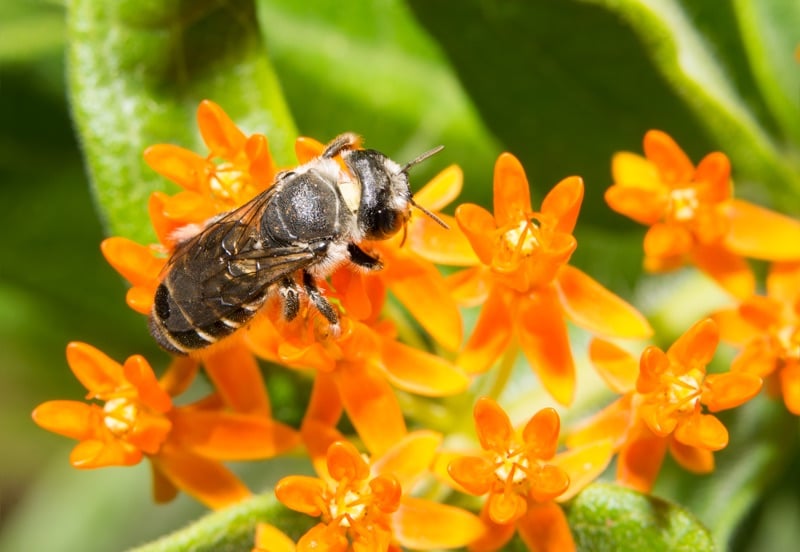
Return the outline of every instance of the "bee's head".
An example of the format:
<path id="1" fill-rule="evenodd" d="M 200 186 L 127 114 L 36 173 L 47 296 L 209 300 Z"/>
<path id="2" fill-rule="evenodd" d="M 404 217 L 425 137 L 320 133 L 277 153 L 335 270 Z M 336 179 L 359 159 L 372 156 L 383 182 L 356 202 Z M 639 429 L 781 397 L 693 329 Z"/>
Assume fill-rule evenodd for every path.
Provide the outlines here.
<path id="1" fill-rule="evenodd" d="M 346 152 L 343 156 L 346 163 L 359 180 L 361 185 L 361 195 L 357 218 L 359 227 L 364 234 L 364 239 L 381 240 L 389 238 L 401 230 L 409 217 L 411 206 L 420 207 L 414 203 L 408 182 L 408 169 L 441 150 L 441 146 L 421 155 L 403 167 L 376 150 L 353 150 Z M 438 220 L 432 213 L 422 209 L 427 214 Z"/>

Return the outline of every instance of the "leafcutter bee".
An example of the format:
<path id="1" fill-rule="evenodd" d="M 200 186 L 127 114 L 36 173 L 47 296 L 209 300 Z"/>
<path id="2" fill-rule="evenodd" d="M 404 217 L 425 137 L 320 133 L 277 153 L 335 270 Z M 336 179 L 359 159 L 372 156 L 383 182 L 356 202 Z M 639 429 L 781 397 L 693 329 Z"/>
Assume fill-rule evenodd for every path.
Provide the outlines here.
<path id="1" fill-rule="evenodd" d="M 198 233 L 180 242 L 168 262 L 161 282 L 157 288 L 149 324 L 151 333 L 162 348 L 169 352 L 184 355 L 216 343 L 247 324 L 272 293 L 280 293 L 284 318 L 290 321 L 298 315 L 301 295 L 305 294 L 312 306 L 325 317 L 334 330 L 338 330 L 338 314 L 315 284 L 346 261 L 368 270 L 380 269 L 380 260 L 358 247 L 361 240 L 384 240 L 396 234 L 406 223 L 413 205 L 442 224 L 436 216 L 414 203 L 408 181 L 408 169 L 441 150 L 442 146 L 431 150 L 402 166 L 375 150 L 358 149 L 359 137 L 347 132 L 331 141 L 320 156 L 291 170 L 278 173 L 272 185 L 241 207 L 210 219 Z M 335 156 L 340 156 L 347 170 L 338 163 Z"/>

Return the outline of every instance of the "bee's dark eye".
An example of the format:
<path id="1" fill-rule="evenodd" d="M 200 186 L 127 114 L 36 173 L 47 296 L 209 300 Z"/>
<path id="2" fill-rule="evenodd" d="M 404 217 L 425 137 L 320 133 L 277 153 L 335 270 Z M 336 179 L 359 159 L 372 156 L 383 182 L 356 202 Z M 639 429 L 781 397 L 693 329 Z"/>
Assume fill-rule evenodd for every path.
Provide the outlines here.
<path id="1" fill-rule="evenodd" d="M 405 174 L 392 172 L 401 168 L 391 167 L 392 163 L 382 154 L 373 150 L 357 150 L 348 155 L 346 159 L 347 164 L 360 181 L 361 187 L 361 198 L 358 213 L 358 224 L 367 239 L 381 240 L 389 238 L 401 229 L 407 218 L 406 210 L 396 208 L 408 194 L 408 186 Z"/>

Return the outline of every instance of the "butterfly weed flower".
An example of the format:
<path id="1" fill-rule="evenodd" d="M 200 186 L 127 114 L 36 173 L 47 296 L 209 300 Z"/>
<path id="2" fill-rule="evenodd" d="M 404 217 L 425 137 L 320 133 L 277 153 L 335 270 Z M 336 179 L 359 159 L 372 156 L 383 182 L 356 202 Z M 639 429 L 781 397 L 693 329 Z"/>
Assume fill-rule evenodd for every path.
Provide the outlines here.
<path id="1" fill-rule="evenodd" d="M 474 204 L 461 204 L 456 211 L 456 219 L 480 261 L 477 265 L 450 277 L 454 294 L 466 304 L 483 304 L 474 330 L 461 353 L 458 362 L 469 373 L 484 373 L 516 341 L 545 388 L 558 402 L 567 405 L 573 400 L 575 381 L 575 368 L 567 332 L 566 318 L 594 333 L 610 336 L 637 338 L 647 337 L 653 332 L 644 317 L 630 305 L 580 270 L 567 264 L 578 243 L 572 234 L 584 195 L 583 181 L 578 177 L 569 177 L 558 183 L 545 197 L 538 212 L 532 209 L 528 182 L 523 167 L 513 155 L 504 152 L 496 161 L 494 176 L 494 214 Z"/>
<path id="2" fill-rule="evenodd" d="M 577 446 L 599 438 L 610 438 L 619 452 L 616 477 L 620 483 L 648 493 L 656 479 L 665 454 L 668 449 L 678 463 L 688 470 L 697 473 L 708 473 L 714 469 L 713 452 L 726 448 L 729 438 L 727 429 L 713 413 L 736 407 L 748 401 L 758 393 L 762 385 L 761 378 L 753 374 L 737 372 L 706 374 L 706 367 L 713 357 L 719 342 L 719 327 L 711 318 L 699 321 L 686 331 L 666 352 L 654 346 L 646 347 L 638 361 L 626 351 L 607 341 L 594 340 L 590 347 L 590 359 L 611 388 L 623 394 L 620 398 L 588 420 L 566 439 L 569 446 Z"/>
<path id="3" fill-rule="evenodd" d="M 501 549 L 517 530 L 530 549 L 548 551 L 569 551 L 575 547 L 564 513 L 554 500 L 567 500 L 603 472 L 612 456 L 611 441 L 600 441 L 588 444 L 574 450 L 556 454 L 560 429 L 560 418 L 553 408 L 545 408 L 533 415 L 518 435 L 505 412 L 493 399 L 484 397 L 478 400 L 474 409 L 475 426 L 482 451 L 479 455 L 452 455 L 447 468 L 449 474 L 466 492 L 479 496 L 488 495 L 481 515 L 488 528 L 487 534 L 470 546 L 471 550 L 489 551 Z"/>
<path id="4" fill-rule="evenodd" d="M 33 420 L 42 428 L 80 441 L 70 455 L 71 465 L 80 469 L 136 465 L 145 457 L 153 466 L 155 498 L 160 502 L 171 500 L 180 489 L 211 508 L 222 508 L 250 497 L 250 491 L 220 461 L 269 458 L 299 445 L 298 433 L 287 426 L 262 416 L 248 415 L 223 410 L 215 397 L 184 406 L 175 406 L 171 394 L 177 394 L 187 387 L 196 372 L 196 363 L 190 359 L 177 359 L 161 380 L 157 380 L 150 365 L 141 355 L 131 356 L 121 365 L 97 349 L 84 343 L 73 342 L 67 346 L 67 360 L 75 376 L 87 389 L 89 403 L 65 400 L 49 401 L 38 406 L 33 413 Z"/>
<path id="5" fill-rule="evenodd" d="M 396 443 L 381 456 L 374 456 L 372 460 L 361 454 L 349 441 L 335 441 L 327 449 L 325 469 L 318 478 L 306 476 L 288 476 L 279 481 L 274 490 L 278 500 L 291 509 L 320 519 L 319 523 L 299 539 L 296 548 L 299 552 L 316 550 L 367 551 L 400 550 L 400 546 L 421 550 L 461 547 L 478 538 L 485 529 L 477 517 L 462 509 L 411 496 L 408 491 L 419 477 L 425 474 L 434 457 L 441 438 L 432 432 L 421 431 L 412 433 Z M 256 543 L 256 549 L 269 549 L 269 543 L 261 540 L 270 537 L 275 531 L 263 527 Z"/>
<path id="6" fill-rule="evenodd" d="M 748 298 L 755 291 L 755 278 L 745 258 L 778 261 L 800 259 L 800 222 L 732 196 L 729 159 L 723 153 L 713 152 L 704 157 L 696 167 L 673 139 L 664 132 L 651 129 L 644 137 L 644 157 L 630 152 L 618 152 L 612 160 L 613 185 L 606 191 L 605 199 L 613 210 L 649 227 L 644 239 L 645 269 L 654 272 L 662 272 L 691 263 L 707 274 L 733 295 L 740 298 Z"/>
<path id="7" fill-rule="evenodd" d="M 731 371 L 752 374 L 766 379 L 767 389 L 774 395 L 781 396 L 788 410 L 794 414 L 800 415 L 800 263 L 775 263 L 770 268 L 766 284 L 766 296 L 753 296 L 742 301 L 737 307 L 715 313 L 714 318 L 720 325 L 722 339 L 740 347 L 741 351 L 732 362 Z"/>

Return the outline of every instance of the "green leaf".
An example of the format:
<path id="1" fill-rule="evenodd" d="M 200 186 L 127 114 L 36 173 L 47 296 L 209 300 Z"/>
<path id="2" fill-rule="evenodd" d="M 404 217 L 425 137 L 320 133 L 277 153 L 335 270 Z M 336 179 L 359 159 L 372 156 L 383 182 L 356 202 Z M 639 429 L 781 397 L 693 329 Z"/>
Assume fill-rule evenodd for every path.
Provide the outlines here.
<path id="1" fill-rule="evenodd" d="M 697 552 L 714 550 L 710 534 L 693 515 L 683 508 L 663 500 L 611 484 L 596 483 L 586 488 L 567 506 L 567 517 L 578 549 L 585 552 L 592 551 L 641 552 L 676 551 Z"/>
<path id="2" fill-rule="evenodd" d="M 267 135 L 278 163 L 288 163 L 292 157 L 292 144 L 296 133 L 277 81 L 263 49 L 256 23 L 254 4 L 251 0 L 203 1 L 173 0 L 135 0 L 107 1 L 75 0 L 69 4 L 69 73 L 74 115 L 83 143 L 96 198 L 106 220 L 109 232 L 145 243 L 154 241 L 147 215 L 147 198 L 152 191 L 169 187 L 166 180 L 149 169 L 142 160 L 142 151 L 151 144 L 169 142 L 200 152 L 207 152 L 197 134 L 194 114 L 201 99 L 215 100 L 246 133 L 259 132 Z"/>

